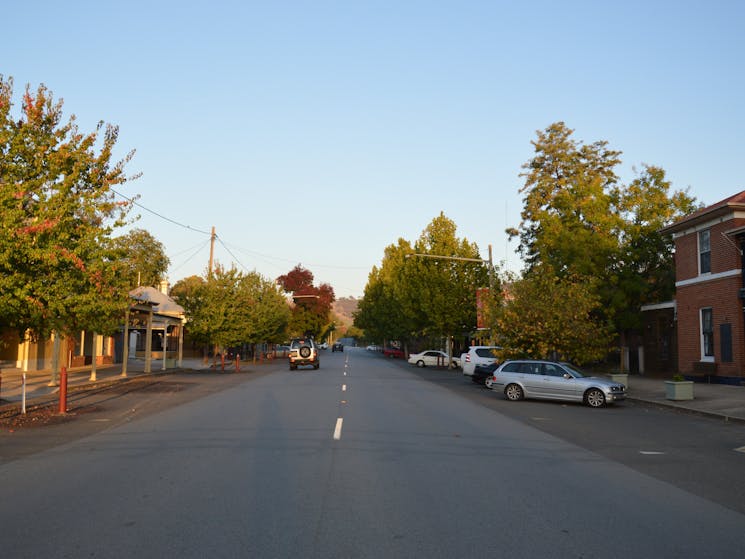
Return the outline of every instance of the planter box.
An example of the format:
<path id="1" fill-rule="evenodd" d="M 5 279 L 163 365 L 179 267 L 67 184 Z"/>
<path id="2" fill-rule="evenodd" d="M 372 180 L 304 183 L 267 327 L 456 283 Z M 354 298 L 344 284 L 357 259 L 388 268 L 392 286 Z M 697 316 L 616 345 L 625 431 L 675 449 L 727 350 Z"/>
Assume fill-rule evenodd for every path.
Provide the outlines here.
<path id="1" fill-rule="evenodd" d="M 693 392 L 693 381 L 664 381 L 666 388 L 666 399 L 675 401 L 684 400 L 690 400 L 694 399 Z"/>
<path id="2" fill-rule="evenodd" d="M 621 383 L 628 388 L 628 374 L 626 373 L 610 373 L 608 376 L 612 381 Z"/>

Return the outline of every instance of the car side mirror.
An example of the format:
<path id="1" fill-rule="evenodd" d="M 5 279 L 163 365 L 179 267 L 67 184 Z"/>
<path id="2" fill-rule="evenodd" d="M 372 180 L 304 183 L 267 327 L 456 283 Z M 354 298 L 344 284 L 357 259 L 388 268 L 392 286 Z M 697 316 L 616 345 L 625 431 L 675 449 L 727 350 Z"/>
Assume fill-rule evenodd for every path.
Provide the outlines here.
<path id="1" fill-rule="evenodd" d="M 564 378 L 568 380 L 572 378 L 570 374 L 568 373 L 564 373 L 563 375 L 563 379 Z"/>

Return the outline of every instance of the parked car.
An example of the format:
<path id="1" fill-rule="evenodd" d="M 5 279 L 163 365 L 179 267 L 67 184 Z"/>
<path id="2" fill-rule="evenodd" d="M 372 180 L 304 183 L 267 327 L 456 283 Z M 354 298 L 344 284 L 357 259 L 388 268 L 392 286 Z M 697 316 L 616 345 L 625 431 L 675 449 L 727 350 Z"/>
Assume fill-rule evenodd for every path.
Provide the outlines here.
<path id="1" fill-rule="evenodd" d="M 368 345 L 366 349 L 369 351 L 380 351 L 380 347 L 378 345 L 372 344 L 370 345 Z"/>
<path id="2" fill-rule="evenodd" d="M 503 363 L 494 372 L 491 383 L 491 389 L 502 391 L 509 400 L 516 401 L 526 398 L 561 400 L 582 402 L 595 408 L 626 399 L 626 388 L 623 384 L 602 378 L 586 376 L 571 364 L 537 360 L 511 360 Z"/>
<path id="3" fill-rule="evenodd" d="M 497 356 L 495 352 L 501 348 L 497 346 L 470 346 L 467 352 L 460 355 L 460 365 L 465 376 L 472 376 L 476 365 L 488 365 L 497 362 Z"/>
<path id="4" fill-rule="evenodd" d="M 500 363 L 495 362 L 487 365 L 479 364 L 475 366 L 473 375 L 471 376 L 471 380 L 476 383 L 480 384 L 485 385 L 489 382 L 489 388 L 491 384 L 490 380 L 493 376 L 494 372 L 497 368 Z"/>
<path id="5" fill-rule="evenodd" d="M 391 358 L 404 358 L 405 354 L 403 350 L 399 348 L 384 348 L 383 351 L 383 356 Z"/>
<path id="6" fill-rule="evenodd" d="M 318 349 L 312 338 L 297 338 L 292 340 L 288 357 L 290 370 L 296 370 L 298 366 L 312 365 L 314 369 L 319 369 L 320 362 Z"/>
<path id="7" fill-rule="evenodd" d="M 319 348 L 324 350 L 328 349 L 329 345 L 327 342 L 323 342 L 318 346 Z"/>
<path id="8" fill-rule="evenodd" d="M 419 367 L 432 366 L 447 366 L 448 362 L 448 356 L 445 352 L 437 350 L 429 350 L 409 355 L 408 363 L 416 365 Z M 454 366 L 459 366 L 459 360 L 453 357 L 452 361 Z"/>
<path id="9" fill-rule="evenodd" d="M 338 342 L 335 342 L 332 346 L 332 352 L 338 352 L 336 351 L 342 352 L 344 351 L 344 347 L 342 343 Z"/>

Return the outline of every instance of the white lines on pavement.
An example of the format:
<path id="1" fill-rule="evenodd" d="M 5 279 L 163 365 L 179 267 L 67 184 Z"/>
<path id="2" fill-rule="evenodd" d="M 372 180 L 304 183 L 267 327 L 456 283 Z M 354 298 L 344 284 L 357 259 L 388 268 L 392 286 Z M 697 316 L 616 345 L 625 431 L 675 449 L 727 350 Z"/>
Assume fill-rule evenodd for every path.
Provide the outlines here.
<path id="1" fill-rule="evenodd" d="M 665 453 L 666 452 L 656 451 L 639 451 L 640 454 L 645 455 L 664 455 Z"/>
<path id="2" fill-rule="evenodd" d="M 341 433 L 343 421 L 343 418 L 337 418 L 336 424 L 333 436 L 334 441 L 335 440 L 340 440 L 341 438 Z"/>
<path id="3" fill-rule="evenodd" d="M 348 385 L 344 384 L 342 386 L 342 390 L 344 393 L 347 389 L 347 386 Z"/>
<path id="4" fill-rule="evenodd" d="M 743 447 L 735 448 L 734 450 L 735 452 L 744 453 L 745 455 L 745 446 L 741 446 Z"/>

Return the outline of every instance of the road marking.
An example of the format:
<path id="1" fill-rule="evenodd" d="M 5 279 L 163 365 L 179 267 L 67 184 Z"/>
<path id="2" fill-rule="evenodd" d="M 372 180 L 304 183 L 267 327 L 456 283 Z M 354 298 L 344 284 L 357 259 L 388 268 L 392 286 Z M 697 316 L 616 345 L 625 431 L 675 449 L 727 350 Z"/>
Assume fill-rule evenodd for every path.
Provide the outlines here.
<path id="1" fill-rule="evenodd" d="M 90 420 L 93 422 L 108 422 L 112 420 L 108 419 L 102 418 L 100 419 L 96 419 Z"/>
<path id="2" fill-rule="evenodd" d="M 745 446 L 741 446 L 743 447 L 735 448 L 734 450 L 735 452 L 744 453 L 745 453 Z"/>
<path id="3" fill-rule="evenodd" d="M 664 455 L 665 453 L 666 452 L 656 451 L 639 451 L 640 454 L 645 455 Z"/>
<path id="4" fill-rule="evenodd" d="M 344 376 L 347 376 L 347 372 L 345 370 L 344 372 Z"/>
<path id="5" fill-rule="evenodd" d="M 336 440 L 340 440 L 343 421 L 343 418 L 338 418 L 336 422 L 335 431 L 334 429 L 333 439 Z"/>
<path id="6" fill-rule="evenodd" d="M 344 393 L 347 389 L 347 386 L 348 385 L 344 384 L 342 386 L 342 390 Z"/>

